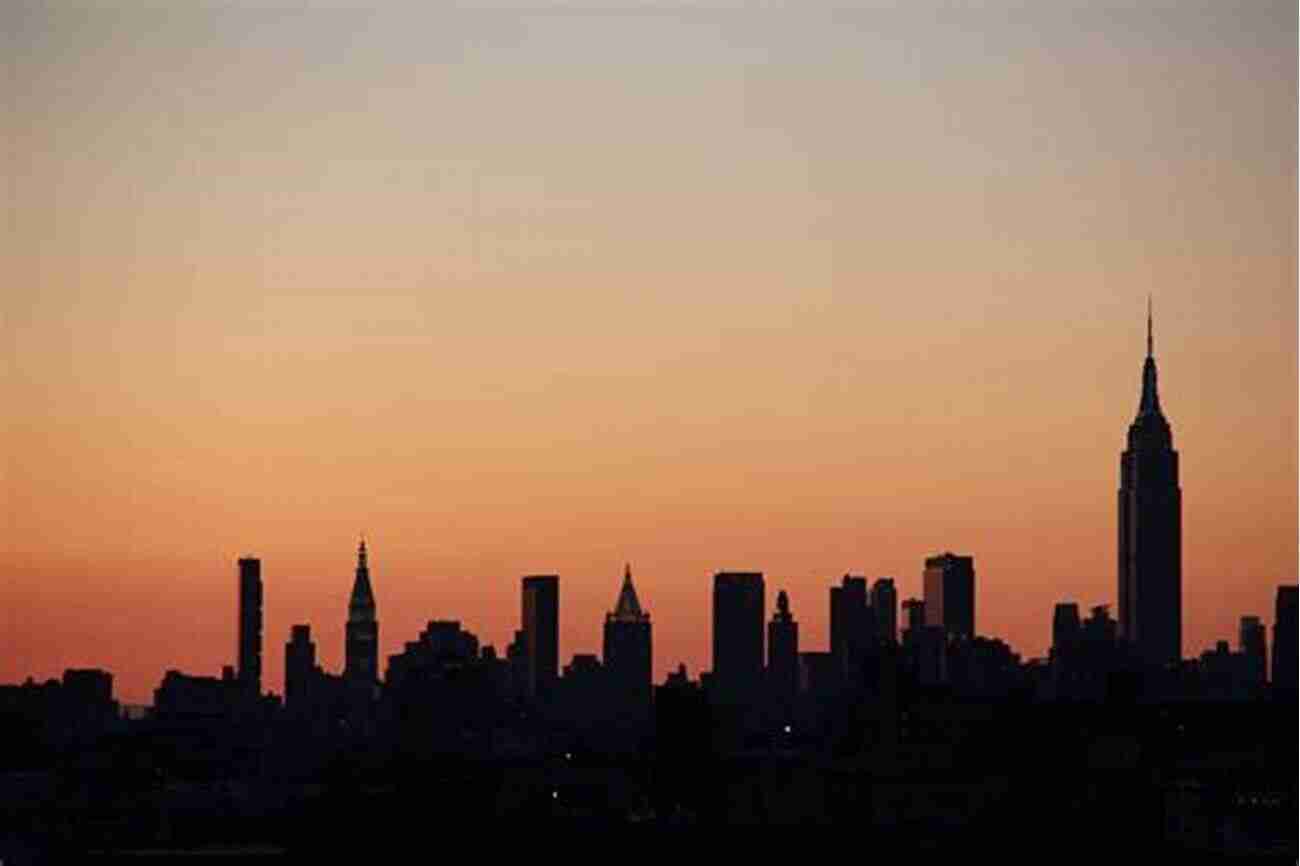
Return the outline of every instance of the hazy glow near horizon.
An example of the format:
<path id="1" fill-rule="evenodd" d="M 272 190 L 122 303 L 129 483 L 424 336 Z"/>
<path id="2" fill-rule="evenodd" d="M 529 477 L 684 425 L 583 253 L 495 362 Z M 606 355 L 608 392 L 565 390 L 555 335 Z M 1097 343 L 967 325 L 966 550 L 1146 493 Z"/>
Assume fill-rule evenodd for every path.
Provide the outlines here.
<path id="1" fill-rule="evenodd" d="M 376 12 L 338 7 L 18 5 L 0 11 L 7 75 L 11 256 L 5 256 L 4 634 L 0 683 L 91 665 L 114 671 L 119 698 L 146 702 L 166 667 L 211 674 L 234 660 L 236 557 L 260 555 L 266 584 L 264 685 L 279 692 L 289 624 L 310 622 L 323 665 L 338 670 L 357 532 L 368 536 L 384 658 L 435 618 L 454 618 L 501 650 L 518 624 L 521 574 L 561 575 L 561 656 L 599 650 L 602 614 L 614 605 L 625 560 L 653 618 L 656 678 L 684 659 L 693 673 L 709 664 L 711 573 L 722 568 L 765 571 L 769 605 L 787 588 L 805 649 L 825 648 L 829 584 L 846 572 L 894 576 L 902 598 L 919 594 L 923 557 L 949 548 L 976 557 L 978 626 L 1029 656 L 1045 652 L 1054 602 L 1114 603 L 1118 455 L 1137 404 L 1147 292 L 1154 292 L 1162 400 L 1182 456 L 1185 655 L 1235 635 L 1239 615 L 1271 617 L 1274 587 L 1297 576 L 1296 6 L 1286 3 L 950 8 L 727 8 L 682 4 Z"/>

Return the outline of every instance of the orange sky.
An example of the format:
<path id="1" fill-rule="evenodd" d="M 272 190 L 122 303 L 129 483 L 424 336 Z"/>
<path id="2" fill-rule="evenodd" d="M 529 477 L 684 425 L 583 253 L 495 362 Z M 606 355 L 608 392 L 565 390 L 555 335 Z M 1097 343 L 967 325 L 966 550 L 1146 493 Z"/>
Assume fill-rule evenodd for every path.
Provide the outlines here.
<path id="1" fill-rule="evenodd" d="M 3 258 L 5 376 L 2 683 L 88 665 L 112 669 L 119 698 L 145 703 L 167 667 L 212 674 L 234 659 L 236 557 L 260 555 L 266 584 L 265 684 L 279 692 L 289 624 L 311 622 L 323 664 L 338 670 L 357 532 L 367 532 L 385 656 L 435 618 L 455 618 L 501 650 L 518 624 L 521 574 L 561 574 L 561 657 L 599 650 L 601 617 L 614 604 L 625 559 L 654 621 L 656 677 L 684 659 L 693 673 L 708 665 L 711 573 L 754 568 L 789 593 L 805 650 L 826 647 L 827 586 L 847 571 L 896 577 L 902 598 L 919 593 L 923 557 L 948 549 L 976 557 L 978 627 L 1031 656 L 1045 652 L 1054 602 L 1114 603 L 1118 455 L 1138 401 L 1146 296 L 1154 292 L 1162 400 L 1182 456 L 1185 655 L 1234 635 L 1240 614 L 1271 616 L 1274 590 L 1297 576 L 1296 11 L 1293 4 L 1054 5 L 1052 9 L 735 8 L 646 4 L 381 13 L 305 0 L 299 8 L 200 3 L 182 10 L 8 4 L 2 12 L 12 254 Z"/>

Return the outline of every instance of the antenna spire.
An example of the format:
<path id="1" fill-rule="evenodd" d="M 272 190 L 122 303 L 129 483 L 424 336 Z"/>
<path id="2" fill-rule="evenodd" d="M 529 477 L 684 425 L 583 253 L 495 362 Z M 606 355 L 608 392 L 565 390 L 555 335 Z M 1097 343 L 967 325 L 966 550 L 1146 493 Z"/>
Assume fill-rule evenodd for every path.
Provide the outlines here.
<path id="1" fill-rule="evenodd" d="M 1152 312 L 1152 298 L 1149 292 L 1148 299 L 1148 311 L 1147 334 L 1147 353 L 1148 357 L 1153 357 L 1153 335 Z"/>

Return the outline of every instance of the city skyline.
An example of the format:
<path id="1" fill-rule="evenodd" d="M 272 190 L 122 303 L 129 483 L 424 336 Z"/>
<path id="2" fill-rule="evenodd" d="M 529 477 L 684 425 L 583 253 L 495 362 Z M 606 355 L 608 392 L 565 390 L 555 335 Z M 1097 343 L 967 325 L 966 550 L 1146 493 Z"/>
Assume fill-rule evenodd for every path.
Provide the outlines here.
<path id="1" fill-rule="evenodd" d="M 246 651 L 243 626 L 246 594 L 246 565 L 251 568 L 256 582 L 256 603 L 259 629 L 264 586 L 261 580 L 262 559 L 246 552 L 238 559 L 239 571 L 238 608 L 234 620 L 240 634 L 237 657 L 233 658 L 242 679 L 245 666 L 242 660 Z M 372 593 L 368 565 L 368 552 L 364 533 L 359 533 L 359 547 L 356 550 L 355 574 L 353 579 L 345 622 L 351 622 L 356 615 L 357 605 L 369 606 L 369 613 L 361 615 L 373 618 L 377 602 Z M 1148 297 L 1147 308 L 1147 355 L 1141 378 L 1141 393 L 1138 418 L 1140 422 L 1146 415 L 1149 404 L 1154 404 L 1154 412 L 1158 415 L 1160 411 L 1159 399 L 1155 390 L 1153 358 L 1151 301 Z M 680 663 L 691 664 L 690 669 L 697 671 L 711 670 L 712 657 L 698 658 L 667 658 L 657 655 L 652 658 L 653 676 L 657 682 L 676 669 Z M 262 673 L 263 658 L 267 658 L 264 652 L 260 652 L 256 670 L 252 675 L 255 680 L 261 680 L 262 687 L 268 691 L 282 694 L 284 667 L 275 663 L 276 655 L 271 653 L 268 675 Z M 567 658 L 587 651 L 592 641 L 580 637 L 575 648 L 566 648 L 564 634 L 583 631 L 587 624 L 575 624 L 559 631 L 559 645 L 556 651 L 555 667 L 557 671 Z M 413 634 L 390 636 L 387 643 L 380 641 L 378 650 L 370 649 L 379 657 L 371 663 L 376 675 L 382 675 L 383 662 L 389 655 L 396 652 Z M 924 598 L 927 594 L 925 575 L 931 565 L 952 558 L 951 551 L 933 556 L 926 554 L 921 570 L 922 574 L 914 589 L 905 590 L 899 601 L 907 597 Z M 1182 658 L 1195 658 L 1201 649 L 1210 650 L 1217 644 L 1234 633 L 1230 632 L 1221 635 L 1212 635 L 1202 647 L 1182 647 Z M 1105 606 L 1110 609 L 1112 616 L 1117 615 L 1120 609 L 1117 597 L 1105 599 L 1074 600 L 1087 607 Z M 1053 628 L 1049 620 L 1045 620 L 1047 636 L 1044 650 L 1039 653 L 1027 653 L 1021 646 L 1011 641 L 1012 649 L 1021 652 L 1024 658 L 1047 656 L 1046 649 L 1050 648 Z M 832 639 L 831 621 L 836 587 L 831 586 L 832 600 L 830 607 L 825 607 L 825 644 L 830 647 Z M 131 680 L 119 681 L 122 696 L 136 699 L 137 693 Z M 328 621 L 321 623 L 308 620 L 307 625 L 317 629 L 316 635 L 330 634 L 331 630 Z M 485 637 L 484 642 L 496 645 L 502 654 L 511 641 L 506 636 L 498 640 L 491 637 Z M 332 655 L 326 647 L 318 656 L 326 670 L 333 670 Z M 817 622 L 816 605 L 806 605 L 804 617 L 807 621 Z M 465 619 L 453 609 L 439 612 L 440 618 L 461 620 Z M 1267 621 L 1267 610 L 1263 613 L 1242 611 L 1241 613 L 1232 613 L 1230 617 L 1261 616 Z M 337 666 L 339 673 L 346 673 L 347 640 L 345 628 L 343 662 Z M 976 627 L 975 634 L 1006 639 L 1008 637 L 991 630 L 985 631 Z M 788 582 L 782 583 L 772 575 L 774 590 L 778 589 L 785 595 Z M 819 632 L 811 630 L 805 632 L 802 646 L 809 647 L 810 635 L 815 640 Z M 869 585 L 872 580 L 889 579 L 886 575 L 874 575 L 868 571 L 865 578 Z M 972 581 L 976 599 L 981 595 L 981 581 L 977 578 Z M 630 563 L 624 563 L 623 582 L 627 582 L 631 567 Z M 525 585 L 542 578 L 524 576 L 523 581 Z M 96 662 L 92 659 L 86 659 L 81 666 L 93 667 Z M 1121 489 L 1121 525 L 1124 520 L 1123 491 Z M 566 618 L 560 601 L 559 619 L 562 624 Z M 1123 562 L 1121 553 L 1120 587 L 1123 586 Z M 765 603 L 762 614 L 765 618 L 775 607 L 769 612 Z M 225 659 L 217 659 L 217 668 L 226 663 Z M 175 669 L 180 666 L 168 664 L 164 669 Z M 1225 602 L 1230 608 L 1232 596 L 1228 596 Z M 289 619 L 296 625 L 299 621 L 290 615 Z M 863 587 L 862 594 L 865 602 L 867 589 Z M 847 585 L 850 577 L 846 572 L 844 579 Z M 600 621 L 590 626 L 597 630 Z M 1180 609 L 1178 613 L 1180 618 L 1186 612 Z M 258 635 L 264 642 L 267 635 Z M 902 583 L 907 588 L 908 583 L 905 579 Z M 466 625 L 474 625 L 466 619 Z"/>
<path id="2" fill-rule="evenodd" d="M 1242 615 L 1269 621 L 1275 587 L 1297 576 L 1295 8 L 1184 3 L 1173 9 L 872 10 L 465 12 L 178 9 L 162 27 L 147 9 L 77 12 L 19 4 L 0 13 L 14 99 L 3 123 L 13 145 L 14 257 L 7 259 L 5 484 L 2 682 L 103 666 L 127 702 L 146 702 L 165 667 L 212 674 L 232 661 L 234 562 L 259 556 L 264 593 L 262 682 L 278 690 L 290 625 L 309 622 L 320 665 L 340 672 L 358 529 L 370 540 L 381 663 L 433 619 L 455 619 L 502 651 L 517 627 L 520 575 L 560 575 L 559 660 L 598 651 L 625 561 L 633 565 L 640 602 L 654 614 L 654 674 L 708 668 L 710 576 L 732 568 L 763 571 L 770 600 L 785 589 L 805 648 L 827 646 L 826 587 L 845 573 L 896 580 L 898 600 L 921 596 L 922 560 L 948 549 L 975 556 L 977 630 L 1004 638 L 1026 657 L 1046 655 L 1055 603 L 1117 606 L 1115 529 L 1116 460 L 1139 393 L 1146 297 L 1155 294 L 1163 403 L 1175 425 L 1182 491 L 1182 655 L 1191 656 L 1237 634 Z"/>

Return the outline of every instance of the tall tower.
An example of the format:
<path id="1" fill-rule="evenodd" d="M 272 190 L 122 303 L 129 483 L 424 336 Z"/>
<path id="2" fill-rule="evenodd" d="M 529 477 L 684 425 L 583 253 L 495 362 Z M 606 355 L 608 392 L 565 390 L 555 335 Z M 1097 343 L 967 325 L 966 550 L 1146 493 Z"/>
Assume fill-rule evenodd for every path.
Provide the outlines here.
<path id="1" fill-rule="evenodd" d="M 788 704 L 794 700 L 799 690 L 799 664 L 798 622 L 792 616 L 786 591 L 781 589 L 777 594 L 776 610 L 768 625 L 768 676 L 772 694 L 777 700 Z"/>
<path id="2" fill-rule="evenodd" d="M 263 589 L 260 570 L 260 560 L 252 557 L 245 557 L 238 560 L 239 576 L 239 586 L 238 679 L 246 691 L 254 695 L 261 695 L 261 669 Z"/>
<path id="3" fill-rule="evenodd" d="M 748 703 L 756 701 L 761 687 L 764 665 L 764 580 L 761 572 L 720 572 L 715 574 L 713 596 L 713 680 L 718 694 L 724 701 Z"/>
<path id="4" fill-rule="evenodd" d="M 285 709 L 296 711 L 302 709 L 309 701 L 316 665 L 315 652 L 316 648 L 310 634 L 310 626 L 306 624 L 292 625 L 290 640 L 285 644 L 284 693 Z"/>
<path id="5" fill-rule="evenodd" d="M 354 582 L 349 604 L 346 632 L 344 676 L 350 680 L 371 684 L 378 681 L 378 632 L 379 624 L 376 617 L 376 606 L 370 579 L 366 544 L 363 537 L 359 543 Z"/>
<path id="6" fill-rule="evenodd" d="M 532 575 L 522 579 L 522 632 L 527 673 L 524 692 L 531 698 L 546 698 L 551 692 L 558 677 L 558 575 Z"/>
<path id="7" fill-rule="evenodd" d="M 840 677 L 845 684 L 855 685 L 860 681 L 867 651 L 874 643 L 872 636 L 874 625 L 870 608 L 868 583 L 866 577 L 845 574 L 839 586 L 830 587 L 830 607 L 829 612 L 830 650 Z"/>
<path id="8" fill-rule="evenodd" d="M 1252 686 L 1263 687 L 1267 680 L 1267 646 L 1266 629 L 1258 616 L 1244 616 L 1240 618 L 1239 637 L 1239 650 L 1246 657 Z"/>
<path id="9" fill-rule="evenodd" d="M 892 578 L 883 577 L 877 579 L 872 586 L 870 596 L 870 606 L 875 617 L 876 639 L 887 644 L 897 643 L 897 612 L 898 608 L 897 591 Z"/>
<path id="10" fill-rule="evenodd" d="M 1293 697 L 1297 690 L 1297 609 L 1298 590 L 1296 585 L 1278 586 L 1276 596 L 1270 681 L 1276 693 Z"/>
<path id="11" fill-rule="evenodd" d="M 962 635 L 969 639 L 975 637 L 975 576 L 972 557 L 955 555 L 949 551 L 939 555 L 926 558 L 923 580 L 926 625 L 942 627 L 947 635 Z"/>
<path id="12" fill-rule="evenodd" d="M 610 684 L 617 696 L 639 708 L 648 709 L 651 701 L 652 685 L 652 660 L 651 623 L 649 614 L 642 610 L 633 584 L 629 565 L 627 565 L 615 609 L 606 615 L 603 638 L 603 657 Z"/>
<path id="13" fill-rule="evenodd" d="M 1181 496 L 1178 473 L 1178 453 L 1173 449 L 1171 429 L 1162 412 L 1158 397 L 1156 364 L 1154 359 L 1152 319 L 1149 301 L 1148 310 L 1147 347 L 1138 412 L 1127 433 L 1127 448 L 1121 456 L 1118 502 L 1118 635 L 1148 664 L 1167 665 L 1181 660 Z"/>

